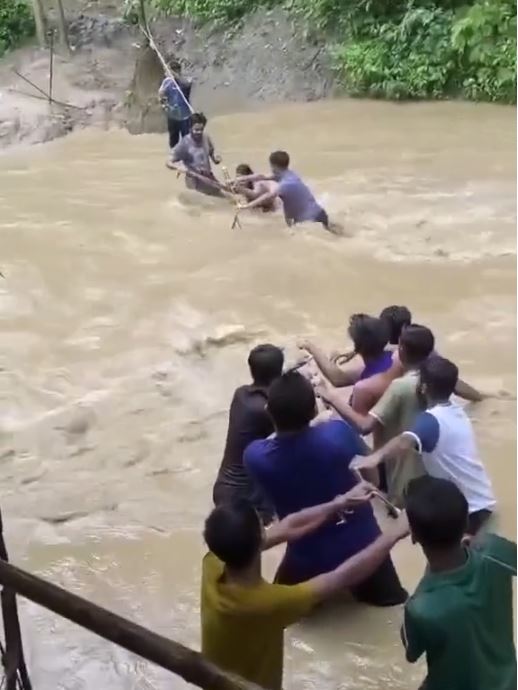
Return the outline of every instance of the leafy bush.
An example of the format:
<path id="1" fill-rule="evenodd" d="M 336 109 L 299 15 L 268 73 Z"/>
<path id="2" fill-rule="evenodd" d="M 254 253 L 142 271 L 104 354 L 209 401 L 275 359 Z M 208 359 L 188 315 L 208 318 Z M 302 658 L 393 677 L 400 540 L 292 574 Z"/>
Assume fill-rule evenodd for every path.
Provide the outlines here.
<path id="1" fill-rule="evenodd" d="M 19 44 L 24 39 L 33 35 L 35 30 L 34 21 L 31 9 L 25 0 L 0 0 L 0 55 Z"/>
<path id="2" fill-rule="evenodd" d="M 354 95 L 384 96 L 392 99 L 413 98 L 439 98 L 449 89 L 455 64 L 455 53 L 450 41 L 451 11 L 445 12 L 421 8 L 407 12 L 401 23 L 387 23 L 370 27 L 366 37 L 361 37 L 335 49 L 333 55 L 337 67 L 341 70 L 349 91 Z"/>
<path id="3" fill-rule="evenodd" d="M 497 3 L 483 0 L 466 9 L 455 23 L 452 30 L 452 43 L 456 50 L 458 57 L 459 70 L 462 76 L 460 89 L 463 96 L 470 99 L 495 101 L 516 102 L 516 5 L 503 1 Z"/>
<path id="4" fill-rule="evenodd" d="M 459 9 L 412 7 L 398 21 L 390 20 L 380 23 L 367 20 L 332 50 L 335 65 L 352 95 L 384 96 L 390 98 L 438 98 L 459 95 L 472 100 L 498 101 L 516 103 L 516 18 L 514 6 L 507 0 L 479 0 L 473 6 Z"/>

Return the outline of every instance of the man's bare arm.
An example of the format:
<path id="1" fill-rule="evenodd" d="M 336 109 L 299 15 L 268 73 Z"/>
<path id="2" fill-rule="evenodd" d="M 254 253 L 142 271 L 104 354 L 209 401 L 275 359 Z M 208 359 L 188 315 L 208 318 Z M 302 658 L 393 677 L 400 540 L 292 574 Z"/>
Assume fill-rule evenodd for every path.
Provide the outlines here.
<path id="1" fill-rule="evenodd" d="M 249 175 L 237 176 L 232 182 L 237 185 L 244 183 L 264 181 L 273 181 L 274 179 L 272 175 L 267 175 L 260 173 L 254 173 Z"/>
<path id="2" fill-rule="evenodd" d="M 456 386 L 454 391 L 457 396 L 461 398 L 470 402 L 479 402 L 483 400 L 486 396 L 476 389 L 464 381 L 459 379 Z"/>
<path id="3" fill-rule="evenodd" d="M 266 203 L 273 201 L 277 196 L 277 191 L 268 191 L 254 199 L 248 203 L 242 206 L 242 208 L 249 209 L 256 208 Z"/>
<path id="4" fill-rule="evenodd" d="M 314 358 L 315 362 L 322 373 L 335 387 L 344 387 L 354 385 L 359 379 L 361 372 L 361 364 L 344 370 L 339 367 L 331 360 L 323 349 L 308 341 L 304 341 L 299 344 L 300 348 L 307 351 Z"/>
<path id="5" fill-rule="evenodd" d="M 333 407 L 338 414 L 345 420 L 357 428 L 362 435 L 371 434 L 378 423 L 375 417 L 369 414 L 365 415 L 356 412 L 343 398 L 336 389 L 325 386 L 318 386 L 316 390 L 317 394 L 326 402 Z"/>
<path id="6" fill-rule="evenodd" d="M 368 456 L 359 456 L 353 462 L 353 468 L 362 471 L 377 467 L 382 462 L 399 457 L 404 452 L 416 446 L 416 440 L 409 434 L 402 434 L 392 439 L 383 446 Z"/>
<path id="7" fill-rule="evenodd" d="M 310 507 L 288 516 L 272 526 L 267 530 L 263 544 L 263 551 L 282 543 L 295 541 L 312 532 L 334 516 L 347 509 L 352 509 L 369 501 L 374 495 L 376 491 L 374 486 L 366 482 L 361 482 L 347 493 L 339 496 L 327 503 Z"/>
<path id="8" fill-rule="evenodd" d="M 320 599 L 331 597 L 344 589 L 358 584 L 371 575 L 383 562 L 388 556 L 391 550 L 396 543 L 408 535 L 409 529 L 406 514 L 403 510 L 386 532 L 378 537 L 373 543 L 343 563 L 333 571 L 316 577 L 308 582 Z"/>

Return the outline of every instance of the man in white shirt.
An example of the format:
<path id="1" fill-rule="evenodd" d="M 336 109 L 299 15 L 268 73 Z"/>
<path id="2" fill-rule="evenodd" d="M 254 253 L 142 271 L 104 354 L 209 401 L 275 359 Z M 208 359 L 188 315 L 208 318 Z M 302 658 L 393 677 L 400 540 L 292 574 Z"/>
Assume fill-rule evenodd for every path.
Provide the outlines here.
<path id="1" fill-rule="evenodd" d="M 356 469 L 365 469 L 374 467 L 384 460 L 389 462 L 411 448 L 415 448 L 421 455 L 426 472 L 432 476 L 452 481 L 463 493 L 468 503 L 469 514 L 468 533 L 474 535 L 490 517 L 496 504 L 490 480 L 480 459 L 471 422 L 462 408 L 450 400 L 458 380 L 458 370 L 455 364 L 439 356 L 433 356 L 426 360 L 421 367 L 419 376 L 418 393 L 426 402 L 426 411 L 420 413 L 411 427 L 390 441 L 368 457 L 359 459 L 355 464 Z"/>

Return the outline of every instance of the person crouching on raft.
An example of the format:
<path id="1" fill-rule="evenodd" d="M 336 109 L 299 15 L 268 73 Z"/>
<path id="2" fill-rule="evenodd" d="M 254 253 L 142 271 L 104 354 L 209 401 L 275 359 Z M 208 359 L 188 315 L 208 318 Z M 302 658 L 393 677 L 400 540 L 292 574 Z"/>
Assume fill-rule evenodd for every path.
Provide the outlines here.
<path id="1" fill-rule="evenodd" d="M 244 197 L 247 202 L 252 202 L 267 194 L 275 190 L 275 183 L 261 180 L 238 183 L 233 186 L 233 190 Z M 236 166 L 236 178 L 239 179 L 246 177 L 254 176 L 253 169 L 247 164 L 243 163 Z M 264 212 L 268 212 L 275 211 L 278 206 L 276 195 L 273 199 L 268 199 L 256 207 Z"/>
<path id="2" fill-rule="evenodd" d="M 239 177 L 235 181 L 238 186 L 248 182 L 274 182 L 273 188 L 251 201 L 241 206 L 244 210 L 260 207 L 269 202 L 273 202 L 278 197 L 283 202 L 284 214 L 288 226 L 308 221 L 321 223 L 326 229 L 330 230 L 329 221 L 327 213 L 318 203 L 310 190 L 297 174 L 289 168 L 290 162 L 289 154 L 284 151 L 275 151 L 270 155 L 269 160 L 271 171 L 270 175 L 255 174 Z"/>
<path id="3" fill-rule="evenodd" d="M 173 149 L 170 160 L 165 164 L 171 169 L 186 172 L 186 186 L 190 189 L 194 189 L 205 194 L 213 196 L 221 196 L 223 187 L 217 180 L 212 171 L 211 161 L 217 165 L 221 162 L 221 158 L 216 154 L 211 138 L 204 132 L 207 120 L 203 113 L 193 113 L 191 117 L 191 124 L 190 133 L 181 140 Z M 175 165 L 182 162 L 183 168 Z"/>

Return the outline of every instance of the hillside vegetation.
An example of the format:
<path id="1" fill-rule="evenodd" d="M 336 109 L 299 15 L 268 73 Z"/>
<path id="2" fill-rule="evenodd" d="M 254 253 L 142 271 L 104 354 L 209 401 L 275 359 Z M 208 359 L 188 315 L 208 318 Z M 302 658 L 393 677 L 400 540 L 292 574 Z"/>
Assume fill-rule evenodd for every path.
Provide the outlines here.
<path id="1" fill-rule="evenodd" d="M 287 0 L 283 2 L 276 0 L 147 0 L 153 9 L 164 15 L 185 16 L 201 22 L 213 22 L 227 25 L 246 20 L 246 15 L 257 10 L 281 6 L 305 19 L 310 32 L 327 47 L 336 73 L 346 92 L 351 95 L 395 99 L 423 99 L 454 98 L 516 104 L 516 6 L 514 0 Z M 35 31 L 27 0 L 0 0 L 0 55 Z M 125 0 L 126 16 L 134 16 L 136 0 Z"/>
<path id="2" fill-rule="evenodd" d="M 392 99 L 461 97 L 466 99 L 510 103 L 516 103 L 516 6 L 514 0 L 476 0 L 470 3 L 465 0 L 292 0 L 286 7 L 303 15 L 311 29 L 329 42 L 334 65 L 348 93 L 360 96 L 383 97 Z M 270 7 L 280 4 L 274 0 L 154 0 L 157 7 L 166 13 L 193 17 L 203 21 L 235 22 L 259 7 Z"/>

